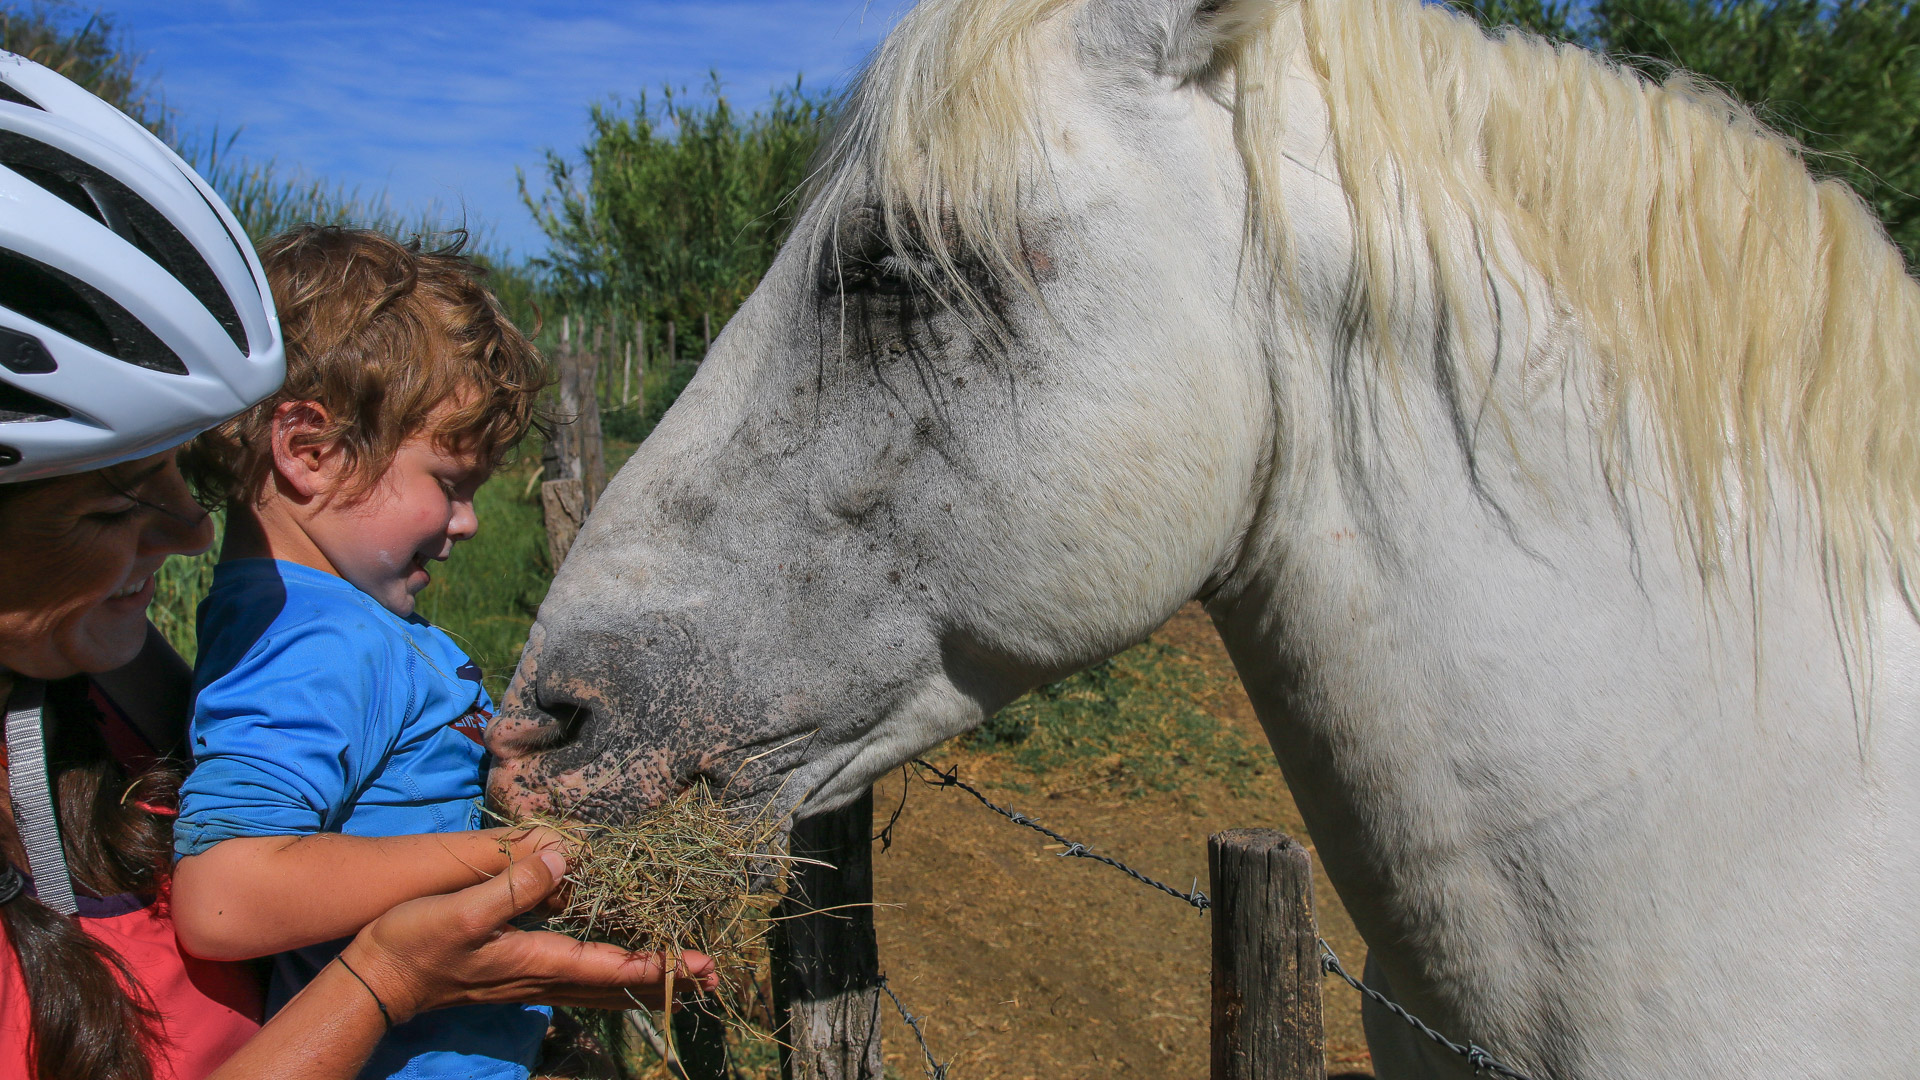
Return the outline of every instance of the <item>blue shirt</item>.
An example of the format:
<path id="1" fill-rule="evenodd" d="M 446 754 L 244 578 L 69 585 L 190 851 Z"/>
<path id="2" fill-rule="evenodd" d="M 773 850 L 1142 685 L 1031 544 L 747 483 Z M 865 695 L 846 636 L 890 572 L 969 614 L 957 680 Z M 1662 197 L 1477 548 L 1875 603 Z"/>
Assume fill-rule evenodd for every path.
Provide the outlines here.
<path id="1" fill-rule="evenodd" d="M 191 856 L 233 837 L 304 835 L 323 832 L 375 837 L 470 830 L 479 827 L 484 725 L 493 708 L 476 667 L 446 634 L 417 617 L 404 620 L 340 577 L 290 563 L 254 558 L 221 564 L 198 615 L 199 657 L 191 735 L 194 768 L 182 788 L 175 838 L 177 855 Z M 364 1078 L 526 1080 L 548 1027 L 549 1009 L 529 1005 L 460 1006 L 426 1013 L 394 1029 L 379 1045 L 360 1076 Z M 341 940 L 275 956 L 267 1000 L 271 1015 L 347 944 Z M 355 883 L 343 880 L 330 886 L 347 892 Z"/>

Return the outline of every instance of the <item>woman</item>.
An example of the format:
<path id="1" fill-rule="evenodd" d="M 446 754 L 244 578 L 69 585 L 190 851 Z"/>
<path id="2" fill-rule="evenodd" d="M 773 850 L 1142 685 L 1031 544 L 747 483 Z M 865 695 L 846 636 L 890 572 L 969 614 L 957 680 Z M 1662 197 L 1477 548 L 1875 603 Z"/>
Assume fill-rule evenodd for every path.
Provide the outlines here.
<path id="1" fill-rule="evenodd" d="M 148 715 L 170 687 L 124 688 L 146 641 L 155 572 L 168 556 L 206 550 L 213 530 L 173 463 L 173 447 L 272 392 L 282 377 L 281 343 L 263 273 L 232 216 L 186 165 L 138 125 L 58 74 L 0 52 L 0 587 L 0 700 L 7 701 L 7 808 L 0 816 L 0 930 L 0 1080 L 156 1080 L 213 1077 L 337 1078 L 353 1076 L 383 1032 L 419 1012 L 458 1003 L 531 1001 L 615 1008 L 661 992 L 662 960 L 512 927 L 509 922 L 553 893 L 565 866 L 548 854 L 462 892 L 405 903 L 363 929 L 341 956 L 262 1028 L 257 1025 L 258 990 L 244 968 L 183 958 L 174 944 L 165 906 L 172 792 L 180 774 L 167 758 L 177 727 Z M 710 981 L 710 963 L 693 956 L 678 978 Z"/>

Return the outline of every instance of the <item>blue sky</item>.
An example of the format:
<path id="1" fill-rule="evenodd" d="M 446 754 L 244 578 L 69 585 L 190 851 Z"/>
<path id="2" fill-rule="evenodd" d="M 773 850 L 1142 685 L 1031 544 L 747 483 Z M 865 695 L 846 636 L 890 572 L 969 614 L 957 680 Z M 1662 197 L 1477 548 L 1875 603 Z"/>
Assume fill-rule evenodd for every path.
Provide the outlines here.
<path id="1" fill-rule="evenodd" d="M 544 247 L 517 195 L 515 168 L 537 174 L 546 147 L 572 153 L 584 139 L 588 103 L 671 85 L 700 91 L 710 70 L 718 70 L 735 105 L 750 108 L 801 73 L 813 87 L 842 84 L 907 4 L 902 0 L 360 0 L 103 0 L 188 130 L 241 130 L 237 151 L 374 193 L 384 190 L 403 209 L 437 204 L 456 217 L 462 209 L 486 223 L 491 244 L 523 255 Z"/>

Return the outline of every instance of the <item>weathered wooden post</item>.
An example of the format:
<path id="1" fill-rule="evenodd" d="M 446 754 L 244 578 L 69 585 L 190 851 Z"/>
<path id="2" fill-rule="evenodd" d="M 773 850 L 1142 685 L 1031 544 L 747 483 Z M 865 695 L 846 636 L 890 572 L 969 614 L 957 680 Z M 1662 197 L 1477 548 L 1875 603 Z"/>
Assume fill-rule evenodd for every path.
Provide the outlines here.
<path id="1" fill-rule="evenodd" d="M 558 416 L 543 456 L 541 496 L 552 564 L 557 570 L 606 481 L 598 398 L 595 387 L 598 356 L 572 344 L 571 320 L 563 317 L 562 346 L 553 358 L 557 369 Z"/>
<path id="2" fill-rule="evenodd" d="M 830 864 L 826 866 L 794 865 L 773 938 L 774 995 L 785 1080 L 882 1080 L 879 971 L 872 905 L 872 798 L 870 792 L 845 809 L 795 822 L 790 839 L 789 854 Z"/>
<path id="3" fill-rule="evenodd" d="M 1235 829 L 1212 835 L 1208 846 L 1213 925 L 1212 938 L 1211 1080 L 1325 1080 L 1321 969 L 1312 893 L 1311 855 L 1302 846 L 1275 830 Z"/>

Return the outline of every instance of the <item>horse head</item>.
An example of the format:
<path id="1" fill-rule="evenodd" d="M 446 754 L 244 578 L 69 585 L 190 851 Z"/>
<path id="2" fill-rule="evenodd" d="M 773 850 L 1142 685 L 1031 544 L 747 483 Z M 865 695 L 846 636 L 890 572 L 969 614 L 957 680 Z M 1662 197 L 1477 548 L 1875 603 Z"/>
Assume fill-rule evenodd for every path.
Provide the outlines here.
<path id="1" fill-rule="evenodd" d="M 910 14 L 878 52 L 848 106 L 807 209 L 763 281 L 718 338 L 696 377 L 607 490 L 554 582 L 490 738 L 495 797 L 521 807 L 561 804 L 592 817 L 621 816 L 697 779 L 725 786 L 734 798 L 824 810 L 854 797 L 891 766 L 978 723 L 1018 694 L 1124 649 L 1231 571 L 1261 496 L 1258 478 L 1272 450 L 1276 407 L 1240 291 L 1244 189 L 1217 74 L 1225 24 L 1245 5 L 1190 0 L 1104 0 L 1098 5 L 1014 4 L 1023 22 L 989 4 L 931 3 Z"/>

